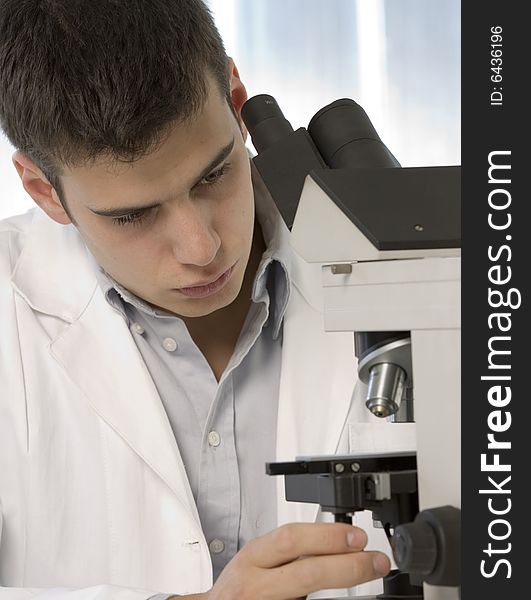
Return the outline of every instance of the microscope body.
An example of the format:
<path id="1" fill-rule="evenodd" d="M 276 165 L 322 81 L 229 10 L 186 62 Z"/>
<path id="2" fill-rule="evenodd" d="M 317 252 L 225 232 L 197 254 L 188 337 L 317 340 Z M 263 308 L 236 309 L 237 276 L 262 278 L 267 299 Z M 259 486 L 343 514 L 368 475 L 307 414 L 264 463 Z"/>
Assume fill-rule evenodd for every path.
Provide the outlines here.
<path id="1" fill-rule="evenodd" d="M 409 332 L 413 389 L 414 418 L 416 425 L 416 450 L 419 511 L 444 506 L 461 507 L 460 354 L 460 250 L 456 247 L 424 249 L 408 248 L 378 249 L 329 198 L 327 194 L 310 174 L 305 182 L 292 231 L 292 246 L 306 261 L 322 263 L 324 298 L 324 327 L 326 331 L 377 332 Z M 424 583 L 425 600 L 459 600 L 458 587 L 436 586 Z M 324 235 L 317 241 L 311 231 L 332 231 L 335 235 Z"/>
<path id="2" fill-rule="evenodd" d="M 304 261 L 322 265 L 324 331 L 351 332 L 355 338 L 359 379 L 368 385 L 367 408 L 377 417 L 416 422 L 416 453 L 405 456 L 391 451 L 378 456 L 300 457 L 292 463 L 267 463 L 268 474 L 285 476 L 286 500 L 317 503 L 337 520 L 349 521 L 355 511 L 370 509 L 377 520 L 380 514 L 400 570 L 396 577 L 409 580 L 400 592 L 386 590 L 378 599 L 421 598 L 428 600 L 458 600 L 460 592 L 460 487 L 461 483 L 460 382 L 460 167 L 402 168 L 380 139 L 362 108 L 350 99 L 341 99 L 318 111 L 306 129 L 292 130 L 272 96 L 262 95 L 249 100 L 241 112 L 258 154 L 253 160 L 291 232 L 291 246 Z"/>
<path id="3" fill-rule="evenodd" d="M 414 410 L 417 444 L 417 462 L 420 509 L 445 504 L 460 506 L 460 344 L 459 308 L 460 304 L 460 259 L 456 257 L 428 257 L 421 259 L 380 260 L 375 262 L 359 262 L 352 265 L 352 273 L 335 273 L 334 264 L 323 266 L 323 276 L 325 300 L 325 331 L 373 331 L 386 330 L 409 331 L 411 338 L 411 356 L 414 387 Z"/>

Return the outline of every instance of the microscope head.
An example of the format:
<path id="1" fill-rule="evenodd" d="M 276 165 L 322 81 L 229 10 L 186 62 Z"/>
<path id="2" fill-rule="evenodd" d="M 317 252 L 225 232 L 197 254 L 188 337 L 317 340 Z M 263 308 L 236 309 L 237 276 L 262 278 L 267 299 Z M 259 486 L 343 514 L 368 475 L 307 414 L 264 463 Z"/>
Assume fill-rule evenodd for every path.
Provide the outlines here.
<path id="1" fill-rule="evenodd" d="M 340 99 L 324 107 L 315 114 L 307 127 L 294 130 L 271 95 L 261 95 L 250 99 L 243 107 L 242 115 L 258 154 L 253 160 L 292 234 L 291 245 L 306 262 L 323 264 L 335 277 L 334 287 L 345 285 L 344 294 L 349 294 L 348 277 L 354 264 L 443 256 L 458 256 L 460 252 L 460 167 L 437 167 L 403 168 L 379 137 L 363 108 L 351 99 Z M 325 330 L 330 317 L 334 318 L 333 330 L 354 331 L 359 377 L 368 387 L 366 407 L 375 415 L 384 418 L 395 414 L 397 420 L 412 421 L 412 390 L 413 384 L 409 331 L 382 327 L 382 321 L 373 325 L 366 323 L 354 326 L 349 309 L 332 315 L 333 309 L 327 306 L 328 291 L 325 287 Z M 401 409 L 402 398 L 407 400 Z"/>

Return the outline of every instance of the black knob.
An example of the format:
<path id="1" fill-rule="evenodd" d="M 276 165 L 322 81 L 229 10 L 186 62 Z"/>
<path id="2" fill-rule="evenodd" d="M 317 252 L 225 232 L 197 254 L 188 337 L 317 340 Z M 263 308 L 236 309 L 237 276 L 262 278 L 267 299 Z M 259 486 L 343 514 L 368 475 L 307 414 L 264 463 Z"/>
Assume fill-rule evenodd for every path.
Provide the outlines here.
<path id="1" fill-rule="evenodd" d="M 447 586 L 459 586 L 461 579 L 461 510 L 450 505 L 420 511 L 413 522 L 396 527 L 391 543 L 396 564 L 401 570 L 420 577 L 424 581 L 432 585 Z"/>
<path id="2" fill-rule="evenodd" d="M 437 557 L 437 542 L 434 530 L 429 524 L 422 520 L 416 520 L 412 523 L 402 525 L 396 528 L 392 539 L 393 554 L 397 565 L 401 571 L 418 574 L 427 575 L 431 573 L 434 569 Z"/>

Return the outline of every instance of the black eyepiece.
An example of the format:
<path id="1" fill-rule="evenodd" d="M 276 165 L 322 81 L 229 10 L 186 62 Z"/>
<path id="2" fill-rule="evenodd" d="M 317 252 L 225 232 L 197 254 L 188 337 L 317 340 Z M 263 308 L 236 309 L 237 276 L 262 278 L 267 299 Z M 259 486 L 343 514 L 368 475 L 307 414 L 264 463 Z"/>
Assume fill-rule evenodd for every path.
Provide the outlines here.
<path id="1" fill-rule="evenodd" d="M 336 101 L 324 107 L 315 114 L 308 126 L 308 131 L 328 166 L 332 168 L 359 168 L 400 167 L 399 163 L 381 140 L 367 115 L 361 106 L 352 100 L 345 98 Z"/>
<path id="2" fill-rule="evenodd" d="M 242 109 L 242 117 L 251 137 L 252 142 L 257 152 L 261 152 L 293 132 L 291 124 L 286 120 L 280 108 L 275 99 L 271 96 L 266 94 L 261 94 L 253 97 L 246 102 Z"/>

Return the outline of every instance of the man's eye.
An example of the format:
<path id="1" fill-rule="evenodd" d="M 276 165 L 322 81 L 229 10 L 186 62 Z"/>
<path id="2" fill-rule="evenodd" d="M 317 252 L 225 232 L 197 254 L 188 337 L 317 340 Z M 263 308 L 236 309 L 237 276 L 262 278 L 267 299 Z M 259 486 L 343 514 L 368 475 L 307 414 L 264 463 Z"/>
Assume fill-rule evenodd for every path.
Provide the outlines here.
<path id="1" fill-rule="evenodd" d="M 230 169 L 231 164 L 227 163 L 204 178 L 199 184 L 199 186 L 213 186 L 221 181 Z"/>
<path id="2" fill-rule="evenodd" d="M 113 223 L 121 226 L 128 225 L 140 225 L 143 221 L 147 211 L 137 211 L 118 217 L 113 217 L 112 219 Z"/>

